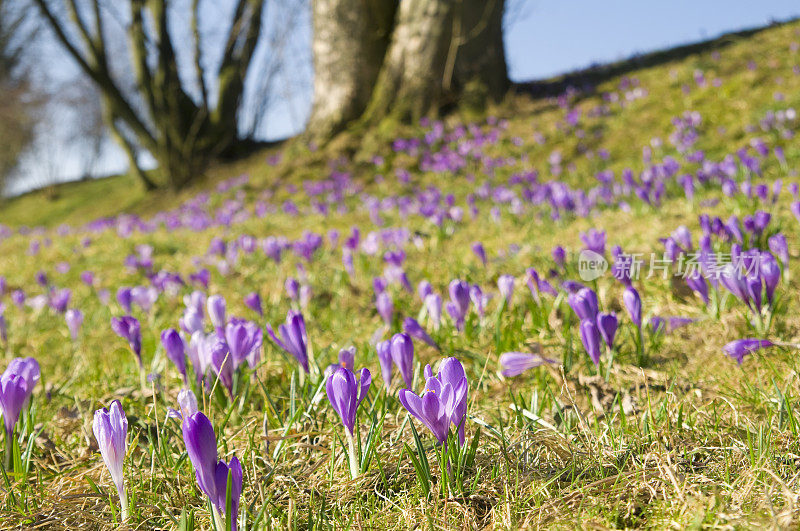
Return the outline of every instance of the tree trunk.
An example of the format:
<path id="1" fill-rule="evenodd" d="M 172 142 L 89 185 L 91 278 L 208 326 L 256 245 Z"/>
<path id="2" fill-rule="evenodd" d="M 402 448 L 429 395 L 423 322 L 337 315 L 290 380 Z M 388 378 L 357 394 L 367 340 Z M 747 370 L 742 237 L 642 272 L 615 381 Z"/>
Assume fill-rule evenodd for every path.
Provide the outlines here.
<path id="1" fill-rule="evenodd" d="M 311 135 L 325 136 L 336 132 L 348 123 L 358 121 L 363 125 L 375 125 L 388 117 L 411 122 L 454 103 L 482 106 L 489 100 L 500 100 L 509 86 L 502 35 L 503 0 L 401 0 L 391 21 L 387 19 L 390 30 L 380 30 L 384 44 L 371 53 L 368 28 L 385 27 L 369 23 L 357 6 L 367 0 L 314 0 L 314 21 L 315 101 L 309 128 Z"/>
<path id="2" fill-rule="evenodd" d="M 324 138 L 339 132 L 347 123 L 359 117 L 367 106 L 388 46 L 397 7 L 397 0 L 313 0 L 313 35 L 312 48 L 315 72 L 314 84 L 315 100 L 307 131 L 313 136 Z"/>

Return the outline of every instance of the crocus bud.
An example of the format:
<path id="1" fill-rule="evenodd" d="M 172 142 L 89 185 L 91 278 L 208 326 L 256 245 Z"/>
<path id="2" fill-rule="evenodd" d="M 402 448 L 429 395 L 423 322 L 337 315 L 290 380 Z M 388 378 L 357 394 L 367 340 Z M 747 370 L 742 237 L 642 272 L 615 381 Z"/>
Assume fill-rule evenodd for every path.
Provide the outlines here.
<path id="1" fill-rule="evenodd" d="M 485 266 L 487 263 L 487 257 L 484 246 L 481 242 L 474 242 L 472 245 L 472 250 L 476 256 L 480 259 L 481 263 Z"/>
<path id="2" fill-rule="evenodd" d="M 225 529 L 223 516 L 226 512 L 228 476 L 231 475 L 231 529 L 225 531 L 235 531 L 237 527 L 237 518 L 243 478 L 241 465 L 235 456 L 231 459 L 230 464 L 218 460 L 215 434 L 213 427 L 207 417 L 201 412 L 197 412 L 183 419 L 183 437 L 190 460 L 195 470 L 195 477 L 201 490 L 207 495 L 213 506 L 217 529 Z"/>
<path id="3" fill-rule="evenodd" d="M 421 300 L 424 302 L 427 296 L 433 293 L 433 289 L 430 283 L 426 279 L 419 282 L 417 289 L 418 294 Z"/>
<path id="4" fill-rule="evenodd" d="M 65 320 L 70 332 L 73 341 L 77 341 L 81 326 L 83 322 L 83 314 L 80 310 L 76 309 L 68 309 L 65 314 Z"/>
<path id="5" fill-rule="evenodd" d="M 226 303 L 224 298 L 219 295 L 213 295 L 207 298 L 207 311 L 213 326 L 218 330 L 224 329 L 226 318 Z"/>
<path id="6" fill-rule="evenodd" d="M 506 304 L 510 307 L 514 289 L 514 284 L 515 280 L 513 276 L 509 275 L 501 275 L 498 279 L 497 284 L 501 295 L 504 299 Z"/>
<path id="7" fill-rule="evenodd" d="M 596 293 L 592 289 L 583 287 L 576 293 L 571 293 L 568 297 L 568 302 L 580 320 L 588 320 L 595 321 L 598 313 L 598 302 Z"/>
<path id="8" fill-rule="evenodd" d="M 298 361 L 305 372 L 309 373 L 309 365 L 307 349 L 307 338 L 305 324 L 303 316 L 300 312 L 293 311 L 289 311 L 285 323 L 279 326 L 280 340 L 276 335 L 271 325 L 267 324 L 266 327 L 268 334 L 275 344 L 291 355 Z"/>
<path id="9" fill-rule="evenodd" d="M 564 248 L 560 246 L 555 246 L 552 251 L 552 255 L 555 262 L 559 267 L 564 267 L 566 260 L 566 252 Z"/>
<path id="10" fill-rule="evenodd" d="M 133 317 L 129 316 L 125 316 L 120 318 L 116 317 L 111 319 L 111 326 L 114 332 L 120 337 L 128 341 L 131 350 L 136 356 L 141 369 L 143 366 L 141 355 L 141 334 L 139 321 Z"/>
<path id="11" fill-rule="evenodd" d="M 616 314 L 612 313 L 600 313 L 597 317 L 597 325 L 602 337 L 609 349 L 613 349 L 614 338 L 618 327 L 618 320 Z"/>
<path id="12" fill-rule="evenodd" d="M 188 383 L 186 372 L 185 344 L 183 339 L 176 330 L 170 328 L 161 332 L 161 341 L 166 353 L 167 358 L 171 360 L 179 371 L 183 378 L 185 383 Z"/>
<path id="13" fill-rule="evenodd" d="M 582 342 L 586 351 L 595 365 L 599 365 L 601 353 L 600 346 L 600 336 L 597 325 L 592 321 L 587 319 L 582 321 L 580 327 L 580 331 Z"/>
<path id="14" fill-rule="evenodd" d="M 413 358 L 414 352 L 413 343 L 410 337 L 404 333 L 394 334 L 391 340 L 391 352 L 393 361 L 398 367 L 407 389 L 412 389 L 413 371 Z"/>
<path id="15" fill-rule="evenodd" d="M 392 363 L 393 363 L 391 351 L 391 341 L 389 340 L 379 342 L 376 346 L 376 350 L 380 365 L 383 379 L 387 388 L 390 387 L 392 379 Z"/>
<path id="16" fill-rule="evenodd" d="M 386 324 L 391 325 L 394 309 L 393 302 L 389 294 L 385 291 L 380 293 L 376 297 L 376 309 Z"/>
<path id="17" fill-rule="evenodd" d="M 441 322 L 441 318 L 442 300 L 440 295 L 432 293 L 425 297 L 424 304 L 429 317 L 433 323 L 434 328 L 438 329 Z"/>
<path id="18" fill-rule="evenodd" d="M 117 290 L 116 297 L 117 301 L 126 313 L 130 313 L 131 311 L 132 297 L 131 288 L 122 287 Z"/>
<path id="19" fill-rule="evenodd" d="M 632 287 L 627 287 L 623 294 L 623 301 L 632 321 L 637 327 L 641 328 L 642 322 L 642 310 L 641 299 L 636 289 Z"/>
<path id="20" fill-rule="evenodd" d="M 115 400 L 111 403 L 110 410 L 103 408 L 94 412 L 93 431 L 102 457 L 111 475 L 119 496 L 122 509 L 122 518 L 124 522 L 128 517 L 128 504 L 124 489 L 123 462 L 127 447 L 126 440 L 128 424 L 125 414 L 119 402 Z"/>
<path id="21" fill-rule="evenodd" d="M 361 369 L 358 379 L 352 371 L 340 366 L 326 382 L 327 396 L 334 409 L 339 415 L 349 435 L 353 436 L 357 409 L 366 396 L 371 383 L 371 373 L 365 368 Z"/>
<path id="22" fill-rule="evenodd" d="M 29 393 L 28 383 L 22 375 L 7 371 L 0 378 L 0 411 L 2 411 L 2 415 L 6 432 L 7 441 L 11 441 L 14 429 Z M 10 453 L 6 453 L 6 465 L 10 464 Z"/>

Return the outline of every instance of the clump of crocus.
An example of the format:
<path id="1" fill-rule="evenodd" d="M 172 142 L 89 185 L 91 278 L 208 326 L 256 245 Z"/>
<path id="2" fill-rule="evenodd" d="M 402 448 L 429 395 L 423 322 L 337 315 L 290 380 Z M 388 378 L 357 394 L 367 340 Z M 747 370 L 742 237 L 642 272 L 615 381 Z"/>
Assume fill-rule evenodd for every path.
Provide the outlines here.
<path id="1" fill-rule="evenodd" d="M 454 401 L 451 422 L 458 434 L 459 445 L 463 446 L 465 439 L 465 434 L 464 436 L 468 395 L 468 382 L 465 371 L 460 361 L 454 357 L 450 357 L 443 359 L 439 366 L 437 375 L 435 377 L 429 364 L 425 366 L 424 373 L 427 389 L 435 389 L 437 381 L 439 387 L 449 385 L 454 391 Z"/>
<path id="2" fill-rule="evenodd" d="M 351 369 L 344 367 L 340 367 L 330 375 L 326 384 L 326 390 L 328 398 L 333 408 L 339 415 L 345 428 L 345 433 L 348 444 L 349 461 L 351 476 L 355 479 L 359 474 L 359 462 L 354 441 L 354 434 L 357 410 L 367 394 L 371 383 L 371 375 L 368 369 L 362 368 L 357 378 Z"/>
<path id="3" fill-rule="evenodd" d="M 399 400 L 406 410 L 426 426 L 432 433 L 440 445 L 446 444 L 450 423 L 460 427 L 463 423 L 463 415 L 466 410 L 466 399 L 468 388 L 467 378 L 427 378 L 425 391 L 419 396 L 409 389 L 402 389 L 399 393 Z M 451 376 L 457 376 L 457 371 L 454 366 Z M 432 375 L 428 366 L 425 372 Z"/>
<path id="4" fill-rule="evenodd" d="M 128 425 L 127 419 L 119 401 L 114 400 L 109 409 L 104 408 L 94 411 L 93 431 L 99 450 L 107 468 L 110 473 L 118 493 L 121 505 L 122 521 L 127 521 L 129 514 L 128 502 L 124 487 L 123 462 L 127 448 L 126 440 Z"/>
<path id="5" fill-rule="evenodd" d="M 136 356 L 140 369 L 144 369 L 141 354 L 141 337 L 140 324 L 138 320 L 131 316 L 124 316 L 122 317 L 113 317 L 111 320 L 111 327 L 116 334 L 127 341 L 131 350 Z"/>
<path id="6" fill-rule="evenodd" d="M 301 313 L 290 309 L 287 315 L 286 322 L 279 326 L 280 340 L 276 335 L 271 325 L 267 324 L 266 329 L 268 334 L 275 344 L 295 358 L 301 366 L 306 374 L 309 372 L 309 366 L 306 329 L 304 319 Z"/>
<path id="7" fill-rule="evenodd" d="M 199 488 L 205 493 L 212 505 L 212 510 L 217 530 L 236 531 L 238 524 L 239 501 L 242 489 L 243 474 L 241 465 L 235 455 L 228 464 L 218 459 L 216 438 L 212 424 L 202 412 L 196 412 L 184 418 L 182 428 L 184 441 L 189 458 L 195 470 L 195 475 Z M 226 496 L 229 489 L 231 494 L 230 499 Z M 230 513 L 226 511 L 230 504 Z M 231 525 L 226 525 L 227 520 Z"/>
<path id="8" fill-rule="evenodd" d="M 545 364 L 555 364 L 557 361 L 542 356 L 538 354 L 522 352 L 506 352 L 500 356 L 499 361 L 502 368 L 501 374 L 505 377 L 512 377 L 517 376 L 528 370 L 538 367 Z"/>

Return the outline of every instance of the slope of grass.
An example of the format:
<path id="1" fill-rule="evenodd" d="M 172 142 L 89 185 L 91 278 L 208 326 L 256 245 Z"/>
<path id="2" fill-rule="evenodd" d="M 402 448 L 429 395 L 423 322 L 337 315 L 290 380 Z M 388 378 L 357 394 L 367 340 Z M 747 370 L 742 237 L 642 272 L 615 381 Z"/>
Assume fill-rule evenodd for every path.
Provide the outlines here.
<path id="1" fill-rule="evenodd" d="M 261 363 L 238 374 L 232 401 L 219 384 L 205 394 L 195 386 L 201 408 L 214 423 L 221 458 L 239 457 L 245 470 L 239 529 L 304 528 L 673 528 L 798 526 L 800 384 L 796 373 L 798 251 L 800 247 L 791 191 L 800 157 L 797 117 L 777 126 L 761 127 L 768 113 L 800 107 L 800 25 L 796 22 L 651 60 L 622 77 L 598 77 L 599 84 L 537 100 L 518 93 L 486 120 L 462 127 L 463 117 L 397 131 L 397 139 L 364 138 L 363 150 L 348 159 L 292 143 L 276 165 L 266 162 L 276 151 L 258 153 L 234 166 L 214 168 L 207 181 L 178 195 L 145 196 L 125 177 L 61 186 L 53 203 L 36 192 L 8 202 L 0 213 L 0 223 L 73 229 L 11 231 L 0 243 L 0 273 L 6 280 L 7 356 L 35 356 L 43 376 L 16 432 L 22 450 L 6 473 L 0 499 L 0 527 L 117 528 L 120 506 L 91 431 L 92 412 L 118 398 L 130 420 L 125 478 L 132 509 L 131 528 L 212 528 L 208 508 L 186 455 L 179 420 L 165 417 L 183 383 L 159 342 L 160 330 L 179 326 L 185 296 L 198 287 L 190 276 L 205 267 L 211 272 L 207 293 L 226 297 L 228 315 L 277 326 L 290 308 L 302 308 L 308 328 L 312 373 L 301 379 L 299 367 L 264 335 Z M 681 279 L 644 275 L 633 283 L 642 295 L 645 320 L 642 348 L 622 300 L 623 286 L 609 274 L 585 283 L 597 290 L 601 311 L 616 312 L 620 321 L 613 362 L 604 354 L 599 369 L 588 359 L 561 281 L 579 279 L 580 235 L 593 227 L 607 232 L 606 256 L 616 244 L 629 253 L 662 253 L 660 240 L 685 224 L 698 247 L 702 215 L 744 218 L 761 209 L 773 215 L 767 230 L 744 243 L 766 251 L 768 235 L 784 234 L 791 254 L 765 325 L 722 287 L 718 311 L 692 294 Z M 442 351 L 415 340 L 414 391 L 424 391 L 423 368 L 451 355 L 462 360 L 469 383 L 467 441 L 479 434 L 475 461 L 446 489 L 430 433 L 399 404 L 400 375 L 385 389 L 374 342 L 401 330 L 403 317 L 417 317 Z M 356 347 L 355 368 L 369 367 L 373 385 L 358 414 L 361 445 L 366 451 L 370 430 L 375 453 L 357 480 L 349 477 L 342 424 L 323 394 L 315 396 L 325 370 L 349 344 Z M 462 278 L 492 296 L 482 317 L 472 307 L 460 331 L 445 313 L 438 328 L 416 293 L 400 286 L 384 252 L 404 251 L 403 270 L 414 287 L 424 279 L 447 301 L 450 281 Z M 132 308 L 142 327 L 143 372 L 108 321 L 126 312 L 113 297 L 120 287 L 158 285 L 158 271 L 179 274 L 188 285 L 163 289 L 151 310 Z M 734 159 L 734 183 L 784 184 L 775 200 L 722 191 L 718 177 L 702 181 L 727 155 Z M 71 288 L 70 306 L 84 312 L 83 328 L 72 340 L 60 313 L 39 305 L 60 288 Z M 782 345 L 748 356 L 740 367 L 720 350 L 727 342 L 746 337 L 766 337 Z M 513 377 L 501 376 L 501 353 L 537 352 L 553 361 Z M 649 179 L 664 183 L 664 196 L 646 201 L 623 189 L 625 169 L 631 169 L 639 187 Z M 393 321 L 385 325 L 375 308 L 376 277 L 385 278 L 394 307 Z M 559 289 L 559 296 L 535 298 L 526 284 L 530 266 Z M 548 199 L 562 188 L 538 186 L 555 180 L 563 183 L 576 207 L 554 213 Z M 431 467 L 430 493 L 412 463 L 418 454 L 412 424 Z M 352 274 L 343 265 L 343 241 L 359 226 L 362 243 L 354 253 Z M 693 322 L 666 333 L 649 329 L 652 316 L 690 318 Z M 291 300 L 283 286 L 289 277 L 310 289 L 309 301 Z M 696 126 L 682 129 L 684 150 L 675 146 L 676 119 L 696 111 Z M 496 285 L 501 275 L 515 276 L 514 297 L 505 305 Z M 761 163 L 759 173 L 746 170 L 735 154 L 743 147 Z M 269 237 L 289 239 L 280 261 L 268 257 Z M 254 291 L 264 299 L 263 317 L 244 305 L 244 296 Z M 688 173 L 696 178 L 696 195 L 687 197 L 677 178 Z M 93 219 L 131 213 L 103 227 L 80 228 Z M 555 245 L 564 246 L 568 257 L 563 269 L 550 256 Z M 322 239 L 309 258 L 302 253 L 311 232 Z M 615 193 L 606 201 L 598 183 L 610 175 Z M 470 248 L 482 241 L 489 257 L 484 266 Z M 29 304 L 16 306 L 7 293 L 23 289 Z M 135 268 L 126 257 L 149 257 L 154 266 Z M 731 242 L 714 236 L 715 251 L 731 253 Z M 680 168 L 677 175 L 658 181 L 672 159 Z M 767 155 L 754 155 L 756 137 L 768 147 Z M 47 273 L 49 286 L 36 285 L 36 271 Z M 84 271 L 95 273 L 92 287 L 80 280 Z"/>

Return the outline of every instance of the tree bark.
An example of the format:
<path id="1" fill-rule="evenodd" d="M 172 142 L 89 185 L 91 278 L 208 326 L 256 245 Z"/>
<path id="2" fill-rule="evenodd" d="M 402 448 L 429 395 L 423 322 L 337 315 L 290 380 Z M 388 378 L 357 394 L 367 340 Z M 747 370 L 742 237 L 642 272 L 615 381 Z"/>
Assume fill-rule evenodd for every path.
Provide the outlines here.
<path id="1" fill-rule="evenodd" d="M 324 138 L 336 133 L 349 122 L 359 117 L 367 106 L 390 40 L 398 0 L 313 0 L 313 26 L 312 49 L 315 73 L 314 82 L 315 99 L 307 131 L 314 137 Z"/>
<path id="2" fill-rule="evenodd" d="M 131 160 L 135 160 L 135 143 L 149 152 L 157 160 L 159 168 L 172 188 L 181 188 L 201 173 L 208 160 L 225 154 L 233 148 L 238 138 L 238 117 L 244 92 L 245 78 L 260 38 L 265 0 L 236 0 L 230 27 L 227 32 L 220 66 L 216 74 L 216 105 L 209 107 L 205 76 L 200 55 L 201 46 L 197 18 L 198 2 L 192 2 L 189 24 L 193 40 L 190 44 L 197 55 L 191 65 L 201 89 L 201 98 L 196 102 L 182 82 L 171 28 L 178 16 L 171 11 L 168 0 L 128 0 L 131 18 L 127 30 L 133 70 L 136 80 L 136 89 L 126 91 L 112 73 L 106 53 L 106 33 L 103 28 L 104 17 L 101 11 L 101 0 L 89 1 L 94 23 L 88 24 L 77 0 L 34 0 L 57 39 L 88 77 L 94 81 L 103 96 L 106 109 L 106 119 Z M 156 185 L 132 163 L 132 169 L 148 189 Z M 121 134 L 117 121 L 123 123 L 129 135 Z M 58 4 L 66 8 L 67 16 L 61 16 Z"/>
<path id="3" fill-rule="evenodd" d="M 503 0 L 402 0 L 383 34 L 392 36 L 371 55 L 365 28 L 379 27 L 368 23 L 357 5 L 365 0 L 314 0 L 315 28 L 312 47 L 315 62 L 314 107 L 309 127 L 311 133 L 323 136 L 336 132 L 348 124 L 357 121 L 364 125 L 374 125 L 388 118 L 411 122 L 456 102 L 482 106 L 488 101 L 502 98 L 509 86 L 502 34 Z"/>

